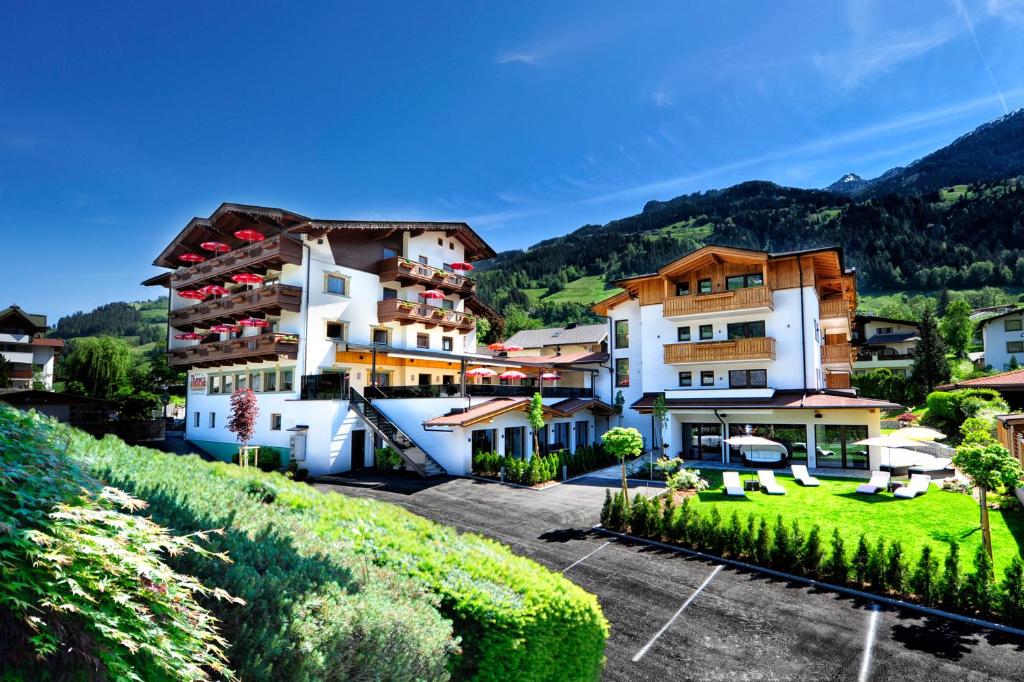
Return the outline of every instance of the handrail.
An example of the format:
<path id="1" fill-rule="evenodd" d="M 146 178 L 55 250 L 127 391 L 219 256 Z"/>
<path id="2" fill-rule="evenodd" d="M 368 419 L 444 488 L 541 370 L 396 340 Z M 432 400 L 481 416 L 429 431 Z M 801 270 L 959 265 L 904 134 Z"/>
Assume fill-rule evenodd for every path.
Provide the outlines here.
<path id="1" fill-rule="evenodd" d="M 395 432 L 410 442 L 412 446 L 418 449 L 423 453 L 425 457 L 429 457 L 427 451 L 405 432 L 387 416 L 354 388 L 349 388 L 349 400 L 350 404 L 365 412 L 367 409 L 372 411 L 378 418 L 382 418 L 386 421 L 394 428 Z M 378 428 L 378 433 L 388 441 L 400 452 L 404 455 L 404 451 L 410 449 L 409 447 L 402 447 L 392 438 Z M 405 457 L 410 461 L 413 461 L 407 456 Z M 426 461 L 422 467 L 426 468 Z"/>

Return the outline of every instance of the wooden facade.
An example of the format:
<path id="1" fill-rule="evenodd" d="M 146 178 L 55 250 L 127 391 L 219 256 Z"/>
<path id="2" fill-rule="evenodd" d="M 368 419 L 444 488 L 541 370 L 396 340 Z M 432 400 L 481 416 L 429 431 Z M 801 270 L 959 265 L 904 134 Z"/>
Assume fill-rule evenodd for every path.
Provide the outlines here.
<path id="1" fill-rule="evenodd" d="M 853 310 L 850 305 L 848 300 L 844 298 L 836 298 L 834 299 L 822 300 L 820 304 L 820 318 L 824 319 L 843 318 L 851 319 L 853 315 Z"/>
<path id="2" fill-rule="evenodd" d="M 201 302 L 195 305 L 171 311 L 168 320 L 171 327 L 189 332 L 196 327 L 207 327 L 215 324 L 236 322 L 238 319 L 256 314 L 267 315 L 279 315 L 283 310 L 298 312 L 301 308 L 302 288 L 278 283 L 251 290 L 238 291 L 229 295 Z"/>
<path id="3" fill-rule="evenodd" d="M 821 347 L 821 355 L 822 363 L 831 365 L 833 364 L 852 365 L 853 359 L 853 351 L 850 343 L 827 343 Z"/>
<path id="4" fill-rule="evenodd" d="M 703 295 L 673 296 L 667 297 L 664 302 L 663 313 L 664 317 L 677 317 L 689 315 L 717 313 L 740 310 L 757 309 L 774 310 L 772 290 L 765 286 L 760 286 Z"/>
<path id="5" fill-rule="evenodd" d="M 302 261 L 302 245 L 281 234 L 277 234 L 266 239 L 212 258 L 188 268 L 182 268 L 172 273 L 170 283 L 172 289 L 195 288 L 210 284 L 221 284 L 232 275 L 243 272 L 252 272 L 264 275 L 267 270 L 279 270 L 284 263 L 299 265 Z"/>
<path id="6" fill-rule="evenodd" d="M 377 315 L 379 323 L 398 322 L 403 325 L 418 323 L 423 325 L 427 329 L 439 326 L 443 329 L 456 330 L 463 334 L 473 330 L 475 326 L 475 319 L 473 315 L 430 305 L 413 303 L 396 299 L 378 301 Z"/>
<path id="7" fill-rule="evenodd" d="M 327 232 L 325 236 L 329 243 L 334 261 L 337 265 L 373 274 L 378 273 L 381 261 L 403 252 L 403 244 L 402 231 L 380 232 L 375 234 L 352 230 L 336 230 Z"/>
<path id="8" fill-rule="evenodd" d="M 851 377 L 849 373 L 832 372 L 825 374 L 825 384 L 827 389 L 848 389 L 852 388 Z"/>
<path id="9" fill-rule="evenodd" d="M 298 357 L 299 340 L 297 336 L 271 333 L 254 336 L 244 337 L 217 342 L 200 344 L 173 349 L 168 352 L 168 365 L 175 367 L 208 367 L 281 360 L 281 359 L 294 360 Z"/>
<path id="10" fill-rule="evenodd" d="M 754 360 L 775 360 L 775 339 L 771 337 L 760 337 L 723 341 L 714 341 L 671 343 L 664 345 L 664 364 L 701 364 L 721 362 L 732 362 Z"/>
<path id="11" fill-rule="evenodd" d="M 379 261 L 378 267 L 381 282 L 396 282 L 403 286 L 416 285 L 421 285 L 464 297 L 471 295 L 477 290 L 475 281 L 465 276 L 411 260 L 400 256 L 396 256 Z"/>

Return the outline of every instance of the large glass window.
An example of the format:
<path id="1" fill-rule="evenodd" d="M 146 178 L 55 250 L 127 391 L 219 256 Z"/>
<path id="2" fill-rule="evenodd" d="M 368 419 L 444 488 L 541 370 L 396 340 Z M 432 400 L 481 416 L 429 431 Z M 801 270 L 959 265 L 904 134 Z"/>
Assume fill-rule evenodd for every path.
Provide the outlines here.
<path id="1" fill-rule="evenodd" d="M 754 321 L 734 323 L 727 324 L 727 335 L 730 340 L 736 339 L 753 338 L 761 338 L 765 336 L 765 321 Z"/>
<path id="2" fill-rule="evenodd" d="M 676 282 L 676 296 L 685 296 L 690 294 L 690 282 L 688 281 Z"/>
<path id="3" fill-rule="evenodd" d="M 522 459 L 525 455 L 525 427 L 520 426 L 516 427 L 506 427 L 504 433 L 504 455 Z"/>
<path id="4" fill-rule="evenodd" d="M 827 468 L 843 468 L 864 469 L 868 468 L 868 447 L 861 445 L 854 445 L 855 441 L 866 439 L 868 435 L 867 426 L 823 425 L 816 425 L 815 429 L 816 439 L 816 459 L 818 467 Z"/>
<path id="5" fill-rule="evenodd" d="M 720 461 L 722 441 L 720 424 L 700 424 L 682 423 L 682 455 L 684 459 L 691 460 Z"/>
<path id="6" fill-rule="evenodd" d="M 710 294 L 713 290 L 712 283 L 712 279 L 701 279 L 698 283 L 698 294 Z"/>
<path id="7" fill-rule="evenodd" d="M 799 424 L 754 424 L 729 424 L 730 437 L 751 435 L 761 437 L 779 444 L 785 448 L 785 454 L 778 448 L 766 447 L 762 450 L 757 450 L 757 446 L 729 446 L 729 460 L 734 463 L 746 463 L 755 466 L 769 464 L 783 464 L 789 461 L 807 464 L 807 427 Z"/>
<path id="8" fill-rule="evenodd" d="M 699 336 L 700 340 L 711 340 L 713 337 L 713 325 L 707 324 L 709 325 L 700 325 L 699 330 Z"/>
<path id="9" fill-rule="evenodd" d="M 732 276 L 726 278 L 726 290 L 734 290 L 744 288 L 763 286 L 764 282 L 762 273 L 752 273 L 752 274 Z"/>
<path id="10" fill-rule="evenodd" d="M 767 388 L 766 370 L 762 369 L 746 369 L 744 370 L 729 370 L 729 384 L 730 388 Z"/>
<path id="11" fill-rule="evenodd" d="M 629 344 L 629 326 L 627 320 L 618 320 L 614 322 L 615 340 L 615 349 L 628 348 Z"/>
<path id="12" fill-rule="evenodd" d="M 618 358 L 615 363 L 615 381 L 617 387 L 629 387 L 629 358 Z"/>
<path id="13" fill-rule="evenodd" d="M 214 375 L 209 378 L 209 387 L 208 392 L 211 394 L 216 394 L 220 393 L 220 376 Z"/>
<path id="14" fill-rule="evenodd" d="M 231 394 L 233 391 L 233 375 L 222 375 L 222 392 L 225 394 Z"/>
<path id="15" fill-rule="evenodd" d="M 483 452 L 496 452 L 496 429 L 480 429 L 471 432 L 471 436 L 472 454 L 477 454 Z"/>
<path id="16" fill-rule="evenodd" d="M 570 434 L 571 424 L 568 422 L 560 422 L 552 425 L 552 450 L 563 449 L 567 449 L 570 444 Z"/>
<path id="17" fill-rule="evenodd" d="M 1024 323 L 1021 319 L 1013 319 L 1009 320 L 1004 320 L 1004 331 L 1021 331 Z"/>

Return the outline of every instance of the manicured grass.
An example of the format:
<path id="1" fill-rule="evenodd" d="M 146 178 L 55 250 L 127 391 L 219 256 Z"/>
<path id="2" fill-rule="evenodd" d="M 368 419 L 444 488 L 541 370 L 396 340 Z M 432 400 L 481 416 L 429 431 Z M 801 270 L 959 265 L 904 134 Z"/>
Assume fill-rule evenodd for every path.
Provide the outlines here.
<path id="1" fill-rule="evenodd" d="M 563 290 L 544 297 L 543 302 L 577 302 L 587 304 L 598 301 L 618 293 L 621 289 L 606 289 L 603 276 L 597 275 L 593 276 L 585 276 L 568 283 Z"/>
<path id="2" fill-rule="evenodd" d="M 728 497 L 723 493 L 721 472 L 704 470 L 701 476 L 710 482 L 709 490 L 698 494 L 702 506 L 717 505 L 724 519 L 728 519 L 735 508 L 743 521 L 750 512 L 771 522 L 780 513 L 787 522 L 797 519 L 805 533 L 816 523 L 820 526 L 824 537 L 831 537 L 833 529 L 838 528 L 845 541 L 848 551 L 852 552 L 861 534 L 865 534 L 872 545 L 881 535 L 888 543 L 899 539 L 911 562 L 916 562 L 924 545 L 930 545 L 940 558 L 944 557 L 949 543 L 955 540 L 960 546 L 960 554 L 966 566 L 972 566 L 974 556 L 981 543 L 978 504 L 970 495 L 944 491 L 932 486 L 927 494 L 914 499 L 899 499 L 886 492 L 870 495 L 857 494 L 854 489 L 865 480 L 818 477 L 822 485 L 816 488 L 804 488 L 788 476 L 776 473 L 776 479 L 786 490 L 785 496 L 771 496 L 761 492 L 748 492 L 746 498 Z M 1024 548 L 1024 512 L 1016 509 L 1008 512 L 991 510 L 992 539 L 997 577 L 1001 575 L 1014 556 L 1019 556 Z"/>

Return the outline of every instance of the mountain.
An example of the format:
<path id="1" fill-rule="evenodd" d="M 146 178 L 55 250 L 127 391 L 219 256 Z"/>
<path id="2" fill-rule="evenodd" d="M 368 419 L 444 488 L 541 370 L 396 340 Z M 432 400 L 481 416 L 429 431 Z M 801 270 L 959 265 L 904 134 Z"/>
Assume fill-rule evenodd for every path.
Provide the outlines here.
<path id="1" fill-rule="evenodd" d="M 90 336 L 112 336 L 125 339 L 140 354 L 147 353 L 166 340 L 167 297 L 163 296 L 156 299 L 129 303 L 120 301 L 105 304 L 87 312 L 81 311 L 60 318 L 49 336 L 66 340 Z"/>
<path id="2" fill-rule="evenodd" d="M 841 193 L 856 197 L 879 197 L 889 193 L 906 194 L 920 194 L 963 183 L 991 182 L 1024 174 L 1024 108 L 982 125 L 946 146 L 904 167 L 893 168 L 877 178 L 864 180 L 852 172 L 828 187 L 828 191 Z"/>

